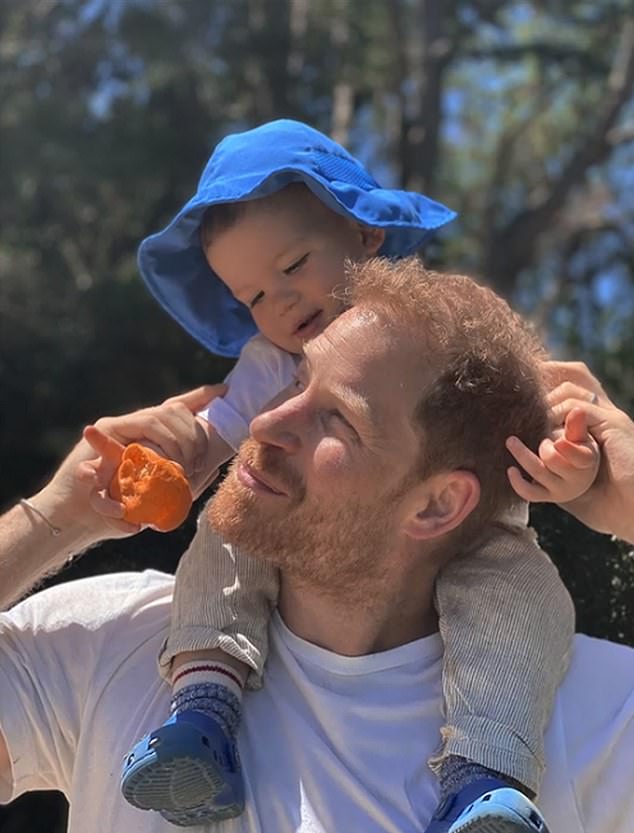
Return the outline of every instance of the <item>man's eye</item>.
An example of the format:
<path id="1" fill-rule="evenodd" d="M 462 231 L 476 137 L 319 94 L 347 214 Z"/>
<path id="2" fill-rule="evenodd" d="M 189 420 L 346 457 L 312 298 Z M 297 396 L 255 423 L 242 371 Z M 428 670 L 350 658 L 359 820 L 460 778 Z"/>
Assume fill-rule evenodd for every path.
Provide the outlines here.
<path id="1" fill-rule="evenodd" d="M 299 270 L 304 264 L 307 260 L 309 256 L 308 252 L 301 257 L 284 270 L 284 274 L 289 275 L 293 274 Z"/>
<path id="2" fill-rule="evenodd" d="M 330 412 L 330 416 L 336 419 L 350 434 L 356 438 L 358 437 L 357 431 L 355 429 L 347 419 L 338 411 L 338 410 L 334 410 Z"/>
<path id="3" fill-rule="evenodd" d="M 253 298 L 249 303 L 249 308 L 253 308 L 264 296 L 264 291 L 259 291 Z"/>

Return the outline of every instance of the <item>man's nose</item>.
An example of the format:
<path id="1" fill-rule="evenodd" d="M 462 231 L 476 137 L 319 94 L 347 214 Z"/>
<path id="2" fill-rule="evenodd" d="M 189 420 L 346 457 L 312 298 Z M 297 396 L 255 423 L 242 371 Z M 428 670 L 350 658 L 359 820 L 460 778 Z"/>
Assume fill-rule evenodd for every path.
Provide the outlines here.
<path id="1" fill-rule="evenodd" d="M 300 425 L 301 421 L 301 405 L 298 401 L 299 397 L 288 399 L 283 392 L 260 414 L 251 421 L 250 428 L 251 437 L 261 443 L 275 446 L 291 454 L 297 453 L 301 447 Z"/>

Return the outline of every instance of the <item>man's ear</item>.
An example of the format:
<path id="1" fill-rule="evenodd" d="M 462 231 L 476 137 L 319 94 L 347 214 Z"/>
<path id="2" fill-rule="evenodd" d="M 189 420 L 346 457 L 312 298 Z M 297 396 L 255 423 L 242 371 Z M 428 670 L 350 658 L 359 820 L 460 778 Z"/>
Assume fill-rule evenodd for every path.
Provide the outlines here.
<path id="1" fill-rule="evenodd" d="M 455 470 L 450 472 L 443 472 L 433 476 L 415 487 L 408 499 L 408 505 L 402 529 L 406 535 L 417 540 L 427 540 L 437 538 L 446 534 L 457 528 L 477 506 L 480 498 L 480 484 L 478 478 L 471 472 L 463 470 Z"/>
<path id="2" fill-rule="evenodd" d="M 362 242 L 367 256 L 369 258 L 376 256 L 379 250 L 383 244 L 385 239 L 385 232 L 382 228 L 370 227 L 359 224 Z"/>

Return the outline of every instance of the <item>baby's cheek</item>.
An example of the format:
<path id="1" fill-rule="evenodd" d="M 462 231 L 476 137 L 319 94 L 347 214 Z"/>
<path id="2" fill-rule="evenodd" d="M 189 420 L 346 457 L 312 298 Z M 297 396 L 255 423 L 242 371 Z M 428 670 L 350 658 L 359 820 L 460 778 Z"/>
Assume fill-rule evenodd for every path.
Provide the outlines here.
<path id="1" fill-rule="evenodd" d="M 255 324 L 259 331 L 267 338 L 274 343 L 276 343 L 280 328 L 279 318 L 274 318 L 263 309 L 259 311 L 257 307 L 250 311 Z"/>

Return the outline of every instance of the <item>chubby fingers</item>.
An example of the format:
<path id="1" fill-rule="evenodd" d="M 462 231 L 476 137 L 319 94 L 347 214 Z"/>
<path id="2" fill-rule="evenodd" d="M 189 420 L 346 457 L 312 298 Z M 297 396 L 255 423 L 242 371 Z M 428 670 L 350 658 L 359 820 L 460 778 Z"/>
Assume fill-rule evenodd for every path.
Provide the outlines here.
<path id="1" fill-rule="evenodd" d="M 122 518 L 124 511 L 123 505 L 109 497 L 108 489 L 119 464 L 122 446 L 104 435 L 91 425 L 84 430 L 84 435 L 87 440 L 100 455 L 97 459 L 84 461 L 78 465 L 76 474 L 78 479 L 91 488 L 91 506 L 101 514 L 111 518 Z M 94 506 L 92 496 L 98 493 L 103 493 L 102 497 Z"/>
<path id="2" fill-rule="evenodd" d="M 579 469 L 590 468 L 598 464 L 600 454 L 598 445 L 588 428 L 588 416 L 581 407 L 574 407 L 565 416 L 563 435 L 553 441 L 555 450 L 568 461 L 572 467 Z"/>
<path id="3" fill-rule="evenodd" d="M 101 459 L 95 467 L 95 476 L 103 480 L 99 488 L 104 488 L 113 476 L 120 462 L 124 447 L 121 443 L 104 433 L 94 425 L 86 426 L 83 432 L 84 439 L 89 443 Z"/>
<path id="4" fill-rule="evenodd" d="M 207 437 L 199 421 L 183 403 L 172 402 L 119 417 L 108 417 L 98 420 L 93 427 L 102 434 L 123 445 L 136 442 L 154 447 L 164 456 L 180 464 L 189 477 L 196 469 L 195 461 L 205 456 L 207 445 Z"/>
<path id="5" fill-rule="evenodd" d="M 139 526 L 123 521 L 124 506 L 110 497 L 107 488 L 111 479 L 105 479 L 103 473 L 100 469 L 101 460 L 91 460 L 79 463 L 76 473 L 77 479 L 90 488 L 88 502 L 91 508 L 112 528 L 123 534 L 129 535 L 134 534 L 140 530 Z"/>
<path id="6" fill-rule="evenodd" d="M 589 438 L 588 427 L 588 421 L 585 412 L 580 408 L 576 407 L 566 414 L 564 426 L 564 438 L 571 444 L 587 442 Z"/>
<path id="7" fill-rule="evenodd" d="M 163 405 L 178 403 L 186 406 L 191 413 L 197 413 L 200 411 L 214 399 L 225 394 L 229 387 L 223 383 L 212 385 L 204 385 L 190 391 L 169 398 L 164 401 Z"/>
<path id="8" fill-rule="evenodd" d="M 123 518 L 124 507 L 119 503 L 111 499 L 108 494 L 107 490 L 91 492 L 89 500 L 92 509 L 107 520 L 109 524 L 121 532 L 128 534 L 134 534 L 140 531 L 141 527 L 139 525 L 127 523 Z"/>
<path id="9" fill-rule="evenodd" d="M 530 503 L 545 502 L 550 501 L 550 492 L 546 488 L 535 482 L 530 482 L 525 479 L 517 467 L 509 467 L 507 470 L 507 475 L 513 489 L 522 499 Z"/>
<path id="10" fill-rule="evenodd" d="M 530 502 L 539 502 L 551 499 L 552 487 L 556 485 L 558 479 L 558 475 L 550 471 L 543 460 L 526 446 L 519 438 L 512 436 L 507 439 L 506 444 L 508 450 L 528 476 L 532 478 L 532 482 L 527 480 L 518 467 L 509 467 L 507 474 L 512 486 L 519 496 Z M 553 445 L 551 441 L 545 439 L 540 446 L 540 455 L 545 452 L 547 457 L 551 459 L 557 454 L 553 448 L 552 452 L 547 444 Z"/>
<path id="11" fill-rule="evenodd" d="M 598 444 L 588 429 L 588 416 L 581 407 L 574 407 L 566 414 L 565 419 L 563 436 L 555 440 L 553 444 L 556 451 L 568 461 L 573 468 L 586 469 L 598 466 L 600 455 Z"/>
<path id="12" fill-rule="evenodd" d="M 524 478 L 517 467 L 510 467 L 507 471 L 507 475 L 513 489 L 520 498 L 529 503 L 549 502 L 550 498 L 550 494 L 548 490 L 536 483 L 531 483 Z"/>
<path id="13" fill-rule="evenodd" d="M 183 408 L 195 415 L 204 409 L 214 399 L 225 395 L 229 387 L 224 382 L 213 385 L 204 385 L 191 391 L 166 399 L 160 408 L 173 408 L 175 417 L 180 416 L 184 433 L 180 436 L 184 444 L 188 439 L 188 445 L 183 451 L 181 458 L 172 458 L 181 463 L 187 476 L 191 479 L 196 478 L 201 473 L 205 472 L 207 465 L 207 455 L 210 426 L 203 417 L 195 417 L 194 422 L 186 419 Z M 212 472 L 206 483 L 211 482 L 217 474 Z"/>
<path id="14" fill-rule="evenodd" d="M 596 428 L 605 424 L 608 418 L 614 419 L 614 413 L 618 410 L 612 403 L 601 400 L 593 401 L 576 397 L 572 397 L 558 401 L 551 405 L 549 414 L 552 427 L 565 426 L 568 415 L 577 410 L 583 412 L 587 431 L 596 438 Z"/>
<path id="15" fill-rule="evenodd" d="M 106 448 L 104 436 L 122 446 L 135 442 L 151 446 L 164 456 L 180 464 L 189 478 L 205 468 L 208 448 L 208 431 L 203 421 L 195 415 L 213 399 L 226 393 L 227 386 L 223 384 L 202 386 L 191 391 L 169 398 L 159 405 L 116 417 L 102 417 L 92 427 L 89 442 L 101 454 L 101 447 L 93 443 L 101 443 Z M 115 447 L 109 445 L 108 449 L 111 454 Z M 101 435 L 93 433 L 92 428 Z"/>
<path id="16" fill-rule="evenodd" d="M 571 469 L 582 470 L 587 470 L 599 465 L 599 451 L 596 442 L 582 444 L 570 442 L 564 438 L 560 438 L 552 443 L 554 451 L 561 462 L 561 466 L 565 466 L 564 472 Z M 549 468 L 556 470 L 548 461 Z"/>
<path id="17" fill-rule="evenodd" d="M 113 458 L 120 458 L 124 449 L 124 445 L 117 440 L 105 433 L 96 424 L 86 426 L 83 431 L 83 436 L 99 456 Z"/>
<path id="18" fill-rule="evenodd" d="M 156 414 L 158 424 L 153 422 L 148 432 L 153 434 L 148 439 L 158 448 L 159 452 L 180 465 L 188 478 L 192 478 L 201 468 L 206 460 L 208 445 L 208 435 L 206 431 L 206 423 L 192 412 L 188 404 L 174 398 L 157 407 Z"/>

